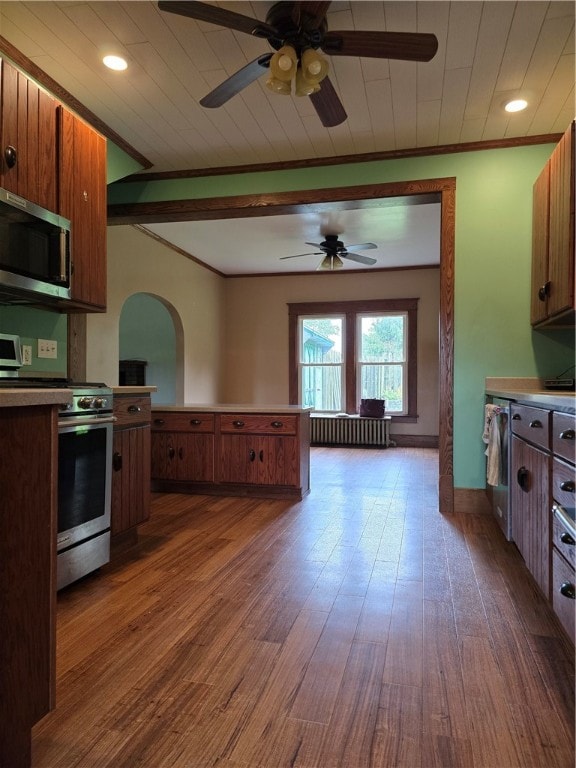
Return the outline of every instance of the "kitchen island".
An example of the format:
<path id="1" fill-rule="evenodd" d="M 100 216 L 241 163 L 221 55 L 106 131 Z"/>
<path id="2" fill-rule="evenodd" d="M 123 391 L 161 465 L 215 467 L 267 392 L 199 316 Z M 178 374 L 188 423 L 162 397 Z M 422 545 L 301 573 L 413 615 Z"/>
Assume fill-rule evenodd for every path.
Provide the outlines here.
<path id="1" fill-rule="evenodd" d="M 272 498 L 300 499 L 309 492 L 310 408 L 287 405 L 262 406 L 230 404 L 207 405 L 188 404 L 179 406 L 155 406 L 152 411 L 152 490 L 160 491 Z"/>
<path id="2" fill-rule="evenodd" d="M 31 762 L 31 727 L 54 707 L 55 675 L 56 538 L 57 522 L 58 407 L 72 402 L 72 391 L 65 389 L 8 389 L 0 389 L 0 432 L 2 436 L 2 449 L 0 453 L 0 613 L 2 624 L 0 635 L 0 765 L 12 768 L 28 768 Z"/>

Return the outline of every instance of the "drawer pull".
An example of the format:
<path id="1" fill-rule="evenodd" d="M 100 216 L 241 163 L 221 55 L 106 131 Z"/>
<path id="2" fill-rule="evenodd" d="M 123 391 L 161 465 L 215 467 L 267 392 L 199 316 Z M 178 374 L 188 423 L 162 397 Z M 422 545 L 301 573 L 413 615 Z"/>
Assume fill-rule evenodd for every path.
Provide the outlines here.
<path id="1" fill-rule="evenodd" d="M 129 407 L 128 405 L 127 411 L 130 413 L 137 413 L 141 412 L 141 407 L 136 405 L 130 405 Z"/>
<path id="2" fill-rule="evenodd" d="M 540 420 L 536 419 L 529 423 L 530 428 L 542 428 L 542 423 Z"/>
<path id="3" fill-rule="evenodd" d="M 572 440 L 572 442 L 575 438 L 575 431 L 572 429 L 567 429 L 569 430 L 565 430 L 560 433 L 559 438 L 565 440 Z"/>
<path id="4" fill-rule="evenodd" d="M 574 493 L 576 487 L 574 482 L 572 481 L 564 481 L 560 483 L 560 488 L 562 491 Z"/>
<path id="5" fill-rule="evenodd" d="M 568 598 L 572 599 L 576 599 L 576 590 L 574 586 L 571 582 L 566 581 L 561 585 L 559 590 L 562 595 Z"/>
<path id="6" fill-rule="evenodd" d="M 154 420 L 154 424 L 161 426 L 165 424 L 165 420 L 161 418 L 157 418 L 155 419 Z"/>
<path id="7" fill-rule="evenodd" d="M 203 422 L 199 419 L 194 418 L 196 419 L 191 419 L 190 422 L 191 425 L 196 426 L 200 425 Z"/>
<path id="8" fill-rule="evenodd" d="M 563 532 L 560 537 L 560 541 L 564 544 L 574 546 L 576 542 L 572 536 L 568 533 L 567 532 Z"/>
<path id="9" fill-rule="evenodd" d="M 120 471 L 122 468 L 122 455 L 118 452 L 114 452 L 112 462 L 112 464 L 114 471 Z"/>
<path id="10" fill-rule="evenodd" d="M 525 467 L 521 467 L 517 473 L 517 481 L 519 485 L 523 490 L 527 491 L 529 488 L 529 471 Z"/>
<path id="11" fill-rule="evenodd" d="M 264 460 L 264 451 L 262 450 L 260 450 L 259 454 L 259 458 L 260 462 L 263 462 Z"/>
<path id="12" fill-rule="evenodd" d="M 515 413 L 512 418 L 514 420 L 521 420 L 521 415 L 517 413 Z"/>
<path id="13" fill-rule="evenodd" d="M 241 428 L 245 426 L 245 422 L 244 422 L 240 420 L 236 420 L 232 422 L 234 427 L 237 428 Z"/>
<path id="14" fill-rule="evenodd" d="M 272 423 L 271 421 L 271 426 L 275 428 L 281 428 L 284 426 L 282 421 L 273 421 Z"/>
<path id="15" fill-rule="evenodd" d="M 540 301 L 546 301 L 547 296 L 550 296 L 550 291 L 551 283 L 552 282 L 548 281 L 539 288 L 538 293 L 538 297 Z"/>

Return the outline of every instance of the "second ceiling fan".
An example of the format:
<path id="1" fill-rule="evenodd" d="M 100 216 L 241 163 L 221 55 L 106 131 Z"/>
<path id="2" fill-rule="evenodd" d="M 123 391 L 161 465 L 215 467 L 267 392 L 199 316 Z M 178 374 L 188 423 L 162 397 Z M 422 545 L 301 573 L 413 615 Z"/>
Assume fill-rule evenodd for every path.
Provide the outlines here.
<path id="1" fill-rule="evenodd" d="M 158 5 L 160 10 L 203 21 L 266 39 L 275 52 L 264 53 L 229 77 L 199 101 L 202 106 L 212 108 L 221 106 L 261 76 L 264 72 L 268 72 L 267 85 L 273 92 L 290 95 L 294 84 L 295 95 L 308 95 L 324 127 L 333 127 L 347 120 L 347 114 L 328 76 L 328 63 L 318 50 L 330 56 L 354 56 L 424 62 L 431 60 L 437 52 L 438 40 L 432 33 L 345 30 L 329 32 L 326 17 L 330 1 L 277 2 L 269 9 L 264 22 L 217 6 L 191 0 L 159 0 Z"/>

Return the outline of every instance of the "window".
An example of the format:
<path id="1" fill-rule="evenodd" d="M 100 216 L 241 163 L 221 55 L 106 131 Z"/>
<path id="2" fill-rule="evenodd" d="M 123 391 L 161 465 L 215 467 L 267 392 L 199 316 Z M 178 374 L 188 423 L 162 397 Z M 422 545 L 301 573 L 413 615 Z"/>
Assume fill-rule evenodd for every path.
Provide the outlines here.
<path id="1" fill-rule="evenodd" d="M 319 411 L 357 413 L 361 398 L 376 398 L 386 400 L 386 412 L 400 420 L 415 421 L 417 414 L 416 397 L 417 364 L 416 359 L 417 299 L 394 299 L 359 302 L 326 302 L 289 305 L 290 331 L 290 402 L 312 407 Z"/>

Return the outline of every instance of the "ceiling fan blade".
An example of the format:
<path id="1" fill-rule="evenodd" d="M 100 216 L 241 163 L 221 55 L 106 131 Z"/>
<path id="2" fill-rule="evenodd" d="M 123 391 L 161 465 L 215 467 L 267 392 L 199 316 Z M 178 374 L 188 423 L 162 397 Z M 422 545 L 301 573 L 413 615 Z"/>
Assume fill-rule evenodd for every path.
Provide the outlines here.
<path id="1" fill-rule="evenodd" d="M 317 248 L 322 248 L 322 244 L 318 243 L 314 243 L 306 241 L 306 242 L 304 243 Z"/>
<path id="2" fill-rule="evenodd" d="M 352 249 L 363 250 L 374 249 L 378 247 L 376 244 L 372 243 L 362 243 L 360 244 L 355 244 L 347 246 L 346 245 L 346 249 Z"/>
<path id="3" fill-rule="evenodd" d="M 349 252 L 342 252 L 338 254 L 341 258 L 349 259 L 356 262 L 364 264 L 369 265 L 375 264 L 377 260 L 373 258 L 364 256 L 363 255 Z"/>
<path id="4" fill-rule="evenodd" d="M 280 257 L 280 260 L 284 260 L 289 259 L 312 255 L 323 255 L 323 253 L 321 252 L 314 253 L 310 252 L 311 253 L 305 253 L 293 255 L 290 256 Z"/>
<path id="5" fill-rule="evenodd" d="M 430 33 L 413 33 L 378 31 L 347 31 L 335 31 L 326 33 L 321 50 L 330 55 L 357 56 L 427 62 L 432 59 L 438 50 L 438 42 L 436 36 Z"/>
<path id="6" fill-rule="evenodd" d="M 278 30 L 266 23 L 216 6 L 194 0 L 182 1 L 159 0 L 158 7 L 161 11 L 165 11 L 179 15 L 214 24 L 262 38 L 274 37 L 278 35 Z"/>
<path id="7" fill-rule="evenodd" d="M 199 103 L 204 107 L 211 108 L 215 108 L 221 106 L 238 93 L 260 77 L 268 68 L 272 53 L 261 55 L 229 77 L 213 90 L 201 99 Z"/>
<path id="8" fill-rule="evenodd" d="M 320 90 L 310 95 L 310 99 L 322 123 L 326 127 L 334 127 L 346 121 L 347 115 L 343 106 L 330 80 L 327 76 L 321 83 Z"/>

